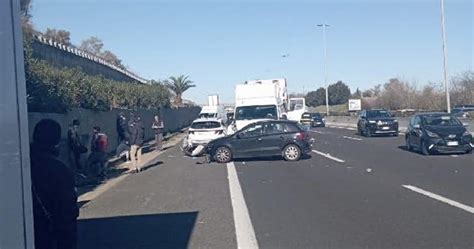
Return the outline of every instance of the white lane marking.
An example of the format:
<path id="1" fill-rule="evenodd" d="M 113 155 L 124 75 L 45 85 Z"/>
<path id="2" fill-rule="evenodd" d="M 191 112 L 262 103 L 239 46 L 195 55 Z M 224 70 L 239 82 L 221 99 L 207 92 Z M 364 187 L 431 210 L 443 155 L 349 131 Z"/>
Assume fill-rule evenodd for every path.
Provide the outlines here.
<path id="1" fill-rule="evenodd" d="M 313 152 L 320 155 L 335 161 L 337 162 L 344 163 L 345 161 L 336 157 L 332 156 L 328 153 L 321 152 L 316 150 L 312 150 L 312 152 Z"/>
<path id="2" fill-rule="evenodd" d="M 450 205 L 461 209 L 471 213 L 474 214 L 474 208 L 463 204 L 458 202 L 444 197 L 430 192 L 426 191 L 415 186 L 409 185 L 402 185 L 403 187 L 418 193 L 429 197 L 445 203 Z"/>
<path id="3" fill-rule="evenodd" d="M 348 127 L 345 129 L 355 131 L 356 129 L 357 128 Z"/>
<path id="4" fill-rule="evenodd" d="M 460 156 L 457 155 L 452 155 L 450 156 L 456 158 Z"/>
<path id="5" fill-rule="evenodd" d="M 352 137 L 347 136 L 343 136 L 343 138 L 351 140 L 361 141 L 364 139 Z"/>
<path id="6" fill-rule="evenodd" d="M 248 210 L 238 178 L 234 163 L 232 162 L 227 163 L 228 178 L 232 208 L 233 208 L 233 215 L 236 233 L 237 244 L 238 248 L 253 249 L 259 249 L 258 244 Z"/>
<path id="7" fill-rule="evenodd" d="M 320 134 L 327 134 L 325 133 L 320 131 L 310 130 L 310 132 L 312 132 Z"/>

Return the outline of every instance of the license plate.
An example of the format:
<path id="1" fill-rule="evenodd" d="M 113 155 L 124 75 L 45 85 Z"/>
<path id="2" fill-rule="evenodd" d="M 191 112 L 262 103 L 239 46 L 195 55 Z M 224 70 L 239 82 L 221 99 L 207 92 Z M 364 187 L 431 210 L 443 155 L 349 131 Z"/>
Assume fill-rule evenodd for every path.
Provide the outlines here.
<path id="1" fill-rule="evenodd" d="M 448 141 L 447 144 L 447 146 L 458 146 L 459 145 L 458 141 Z"/>
<path id="2" fill-rule="evenodd" d="M 391 128 L 389 127 L 382 127 L 383 130 L 389 130 Z"/>

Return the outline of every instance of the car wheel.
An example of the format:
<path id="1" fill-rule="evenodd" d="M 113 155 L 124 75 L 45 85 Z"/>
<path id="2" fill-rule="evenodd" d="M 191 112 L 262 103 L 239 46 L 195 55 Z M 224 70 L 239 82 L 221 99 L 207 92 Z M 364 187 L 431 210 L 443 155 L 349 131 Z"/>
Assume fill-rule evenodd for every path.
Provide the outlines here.
<path id="1" fill-rule="evenodd" d="M 285 147 L 282 154 L 284 159 L 288 161 L 298 161 L 301 157 L 301 150 L 297 145 L 293 144 L 290 144 L 286 146 Z"/>
<path id="2" fill-rule="evenodd" d="M 364 133 L 366 137 L 371 137 L 372 135 L 371 131 L 369 130 L 371 129 L 366 128 Z"/>
<path id="3" fill-rule="evenodd" d="M 406 148 L 408 151 L 412 151 L 413 149 L 410 143 L 408 138 L 406 136 L 405 140 L 406 144 Z"/>
<path id="4" fill-rule="evenodd" d="M 227 163 L 231 161 L 232 159 L 232 154 L 231 150 L 227 147 L 223 146 L 216 148 L 215 157 L 215 161 L 217 161 L 219 163 Z"/>
<path id="5" fill-rule="evenodd" d="M 466 151 L 466 154 L 472 154 L 473 153 L 473 149 L 470 149 Z"/>
<path id="6" fill-rule="evenodd" d="M 421 146 L 421 153 L 424 155 L 430 155 L 430 153 L 427 147 L 426 146 L 425 142 L 422 140 L 421 143 L 420 148 Z"/>

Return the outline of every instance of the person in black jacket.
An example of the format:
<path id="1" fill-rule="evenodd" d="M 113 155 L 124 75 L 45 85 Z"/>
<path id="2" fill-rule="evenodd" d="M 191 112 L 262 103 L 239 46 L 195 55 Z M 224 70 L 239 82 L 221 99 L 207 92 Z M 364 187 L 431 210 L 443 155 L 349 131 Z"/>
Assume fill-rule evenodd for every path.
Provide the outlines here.
<path id="1" fill-rule="evenodd" d="M 69 153 L 71 157 L 71 164 L 73 163 L 74 167 L 71 166 L 75 172 L 80 171 L 82 171 L 81 156 L 81 154 L 87 152 L 87 151 L 86 147 L 82 144 L 80 137 L 79 132 L 80 121 L 76 119 L 74 120 L 73 120 L 72 124 L 68 130 L 67 135 L 67 139 L 68 143 Z"/>
<path id="2" fill-rule="evenodd" d="M 116 120 L 116 128 L 118 141 L 117 146 L 121 144 L 127 137 L 128 130 L 126 117 L 125 116 L 123 112 L 120 112 Z"/>
<path id="3" fill-rule="evenodd" d="M 140 167 L 141 151 L 141 147 L 144 141 L 144 127 L 140 116 L 136 116 L 135 121 L 131 126 L 130 142 L 131 146 L 130 157 L 131 157 L 132 165 L 134 168 L 135 172 L 139 172 L 141 170 Z"/>
<path id="4" fill-rule="evenodd" d="M 58 146 L 61 136 L 61 127 L 56 121 L 49 119 L 43 119 L 34 127 L 33 139 L 30 152 L 31 168 L 32 190 L 35 243 L 35 249 L 75 249 L 77 246 L 77 218 L 79 214 L 79 210 L 77 204 L 77 196 L 75 190 L 75 184 L 74 175 L 71 169 L 57 159 L 59 153 Z"/>

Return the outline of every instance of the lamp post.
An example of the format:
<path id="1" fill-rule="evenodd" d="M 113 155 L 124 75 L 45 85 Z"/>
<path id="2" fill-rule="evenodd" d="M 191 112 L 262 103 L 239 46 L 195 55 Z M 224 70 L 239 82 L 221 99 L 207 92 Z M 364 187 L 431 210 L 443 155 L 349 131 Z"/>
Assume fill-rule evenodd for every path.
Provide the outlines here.
<path id="1" fill-rule="evenodd" d="M 326 115 L 329 116 L 328 90 L 327 63 L 327 50 L 326 31 L 326 27 L 329 27 L 329 25 L 324 23 L 325 24 L 320 24 L 316 26 L 321 27 L 322 27 L 323 31 L 323 38 L 324 56 L 324 73 L 325 85 L 326 85 L 325 89 L 326 107 Z"/>
<path id="2" fill-rule="evenodd" d="M 445 26 L 444 5 L 444 0 L 440 0 L 441 6 L 441 26 L 442 32 L 443 52 L 443 60 L 444 78 L 445 92 L 446 96 L 447 112 L 450 113 L 451 111 L 450 101 L 449 88 L 448 76 L 447 65 L 447 50 L 446 41 Z"/>

